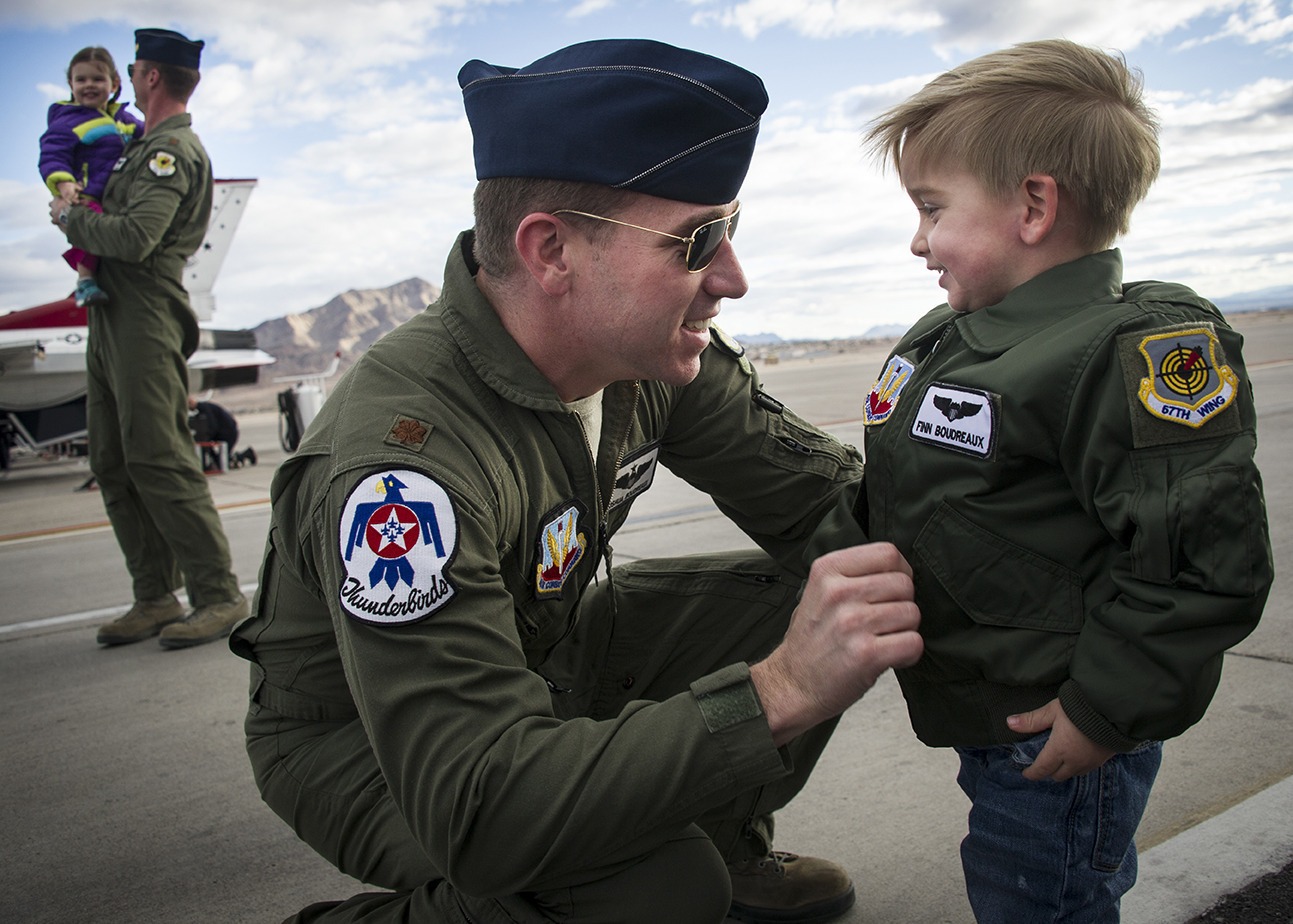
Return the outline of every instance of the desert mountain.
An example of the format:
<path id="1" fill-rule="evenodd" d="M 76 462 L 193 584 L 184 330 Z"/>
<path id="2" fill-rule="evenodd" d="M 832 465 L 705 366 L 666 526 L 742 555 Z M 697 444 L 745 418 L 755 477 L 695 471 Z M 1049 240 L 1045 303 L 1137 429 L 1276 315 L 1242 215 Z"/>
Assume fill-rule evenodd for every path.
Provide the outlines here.
<path id="1" fill-rule="evenodd" d="M 304 312 L 266 321 L 254 328 L 257 346 L 276 357 L 277 362 L 266 371 L 271 375 L 278 376 L 319 370 L 326 367 L 334 354 L 341 353 L 341 369 L 348 367 L 381 336 L 421 311 L 439 295 L 439 287 L 422 279 L 414 277 L 385 288 L 347 291 L 321 306 Z"/>

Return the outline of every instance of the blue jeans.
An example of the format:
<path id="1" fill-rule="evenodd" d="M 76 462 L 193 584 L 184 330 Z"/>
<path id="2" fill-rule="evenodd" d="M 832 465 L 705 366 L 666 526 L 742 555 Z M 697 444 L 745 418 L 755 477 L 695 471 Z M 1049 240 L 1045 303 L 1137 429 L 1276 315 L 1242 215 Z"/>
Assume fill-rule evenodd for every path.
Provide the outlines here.
<path id="1" fill-rule="evenodd" d="M 967 834 L 960 847 L 969 901 L 979 924 L 1108 924 L 1119 921 L 1120 898 L 1136 881 L 1137 861 L 1134 837 L 1161 761 L 1161 742 L 1148 742 L 1133 752 L 1116 755 L 1099 769 L 1063 782 L 1026 780 L 1021 772 L 1032 764 L 1050 736 L 1048 731 L 1016 744 L 977 748 L 955 748 L 962 762 L 957 782 L 972 801 Z"/>

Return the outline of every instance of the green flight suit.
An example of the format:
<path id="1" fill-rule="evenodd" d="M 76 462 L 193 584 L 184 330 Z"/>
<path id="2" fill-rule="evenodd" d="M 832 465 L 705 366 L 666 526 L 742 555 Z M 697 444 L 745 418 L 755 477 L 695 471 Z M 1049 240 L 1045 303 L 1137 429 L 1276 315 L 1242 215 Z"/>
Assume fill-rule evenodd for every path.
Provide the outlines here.
<path id="1" fill-rule="evenodd" d="M 96 279 L 111 301 L 89 312 L 87 411 L 91 467 L 132 578 L 135 599 L 148 600 L 170 593 L 184 581 L 192 606 L 224 602 L 239 596 L 226 540 L 187 425 L 188 358 L 198 346 L 198 324 L 181 281 L 185 263 L 202 242 L 210 218 L 213 184 L 210 162 L 185 113 L 150 126 L 146 137 L 128 144 L 105 190 L 102 215 L 85 208 L 72 208 L 65 227 L 70 242 L 100 257 Z"/>
<path id="2" fill-rule="evenodd" d="M 400 894 L 356 898 L 326 920 L 602 920 L 650 914 L 681 921 L 652 903 L 730 888 L 722 859 L 764 854 L 772 831 L 759 823 L 800 789 L 834 726 L 828 722 L 780 750 L 774 746 L 747 668 L 779 643 L 797 599 L 807 539 L 844 487 L 861 477 L 858 454 L 802 421 L 765 394 L 738 346 L 711 344 L 694 383 L 620 382 L 605 389 L 599 453 L 594 460 L 578 418 L 509 336 L 473 281 L 466 234 L 449 257 L 441 300 L 373 346 L 339 382 L 299 447 L 274 476 L 271 533 L 252 617 L 236 629 L 229 645 L 253 663 L 247 746 L 261 795 L 305 841 L 345 872 Z M 635 497 L 649 486 L 658 462 L 708 494 L 765 550 L 630 563 L 596 579 Z"/>
<path id="3" fill-rule="evenodd" d="M 1260 475 L 1255 464 L 1256 413 L 1239 337 L 1216 308 L 1184 286 L 1159 282 L 1123 283 L 1121 253 L 1111 249 L 1053 268 L 1018 287 L 998 304 L 967 314 L 942 306 L 921 319 L 899 342 L 867 400 L 867 478 L 855 512 L 871 539 L 894 542 L 911 563 L 925 649 L 919 664 L 897 671 L 916 734 L 929 746 L 985 746 L 1018 740 L 1005 718 L 1059 698 L 1069 719 L 1092 741 L 1119 752 L 1180 734 L 1203 716 L 1219 681 L 1224 653 L 1257 626 L 1272 581 L 1273 563 Z"/>

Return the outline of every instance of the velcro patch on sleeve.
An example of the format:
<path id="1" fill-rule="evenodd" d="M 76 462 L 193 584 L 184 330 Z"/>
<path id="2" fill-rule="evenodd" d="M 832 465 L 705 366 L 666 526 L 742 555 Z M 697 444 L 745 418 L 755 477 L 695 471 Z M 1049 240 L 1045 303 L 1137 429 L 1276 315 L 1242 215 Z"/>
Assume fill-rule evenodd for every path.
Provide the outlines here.
<path id="1" fill-rule="evenodd" d="M 739 665 L 731 665 L 692 683 L 691 690 L 709 731 L 715 734 L 745 722 L 761 717 L 764 713 L 756 691 L 746 669 Z"/>
<path id="2" fill-rule="evenodd" d="M 1179 442 L 1206 428 L 1206 437 L 1235 431 L 1240 427 L 1239 415 L 1222 413 L 1237 401 L 1240 384 L 1238 376 L 1226 363 L 1221 345 L 1212 324 L 1201 323 L 1119 335 L 1117 343 L 1129 400 L 1134 445 L 1138 448 Z"/>
<path id="3" fill-rule="evenodd" d="M 374 625 L 401 625 L 420 621 L 446 605 L 457 593 L 449 571 L 457 547 L 458 526 L 452 502 L 443 486 L 423 473 L 406 470 L 380 470 L 362 479 L 348 494 L 339 523 L 339 548 L 343 569 L 339 594 L 340 606 L 354 619 Z"/>

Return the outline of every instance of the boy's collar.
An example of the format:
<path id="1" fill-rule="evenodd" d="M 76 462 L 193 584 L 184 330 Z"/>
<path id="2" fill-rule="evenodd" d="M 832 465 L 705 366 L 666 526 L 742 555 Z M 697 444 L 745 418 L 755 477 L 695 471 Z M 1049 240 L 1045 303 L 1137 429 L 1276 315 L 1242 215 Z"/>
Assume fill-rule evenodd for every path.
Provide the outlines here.
<path id="1" fill-rule="evenodd" d="M 958 328 L 968 344 L 978 352 L 998 353 L 1015 345 L 1085 305 L 1097 300 L 1121 298 L 1123 266 L 1120 251 L 1114 248 L 1054 267 L 1012 290 L 1002 301 L 958 318 Z"/>

